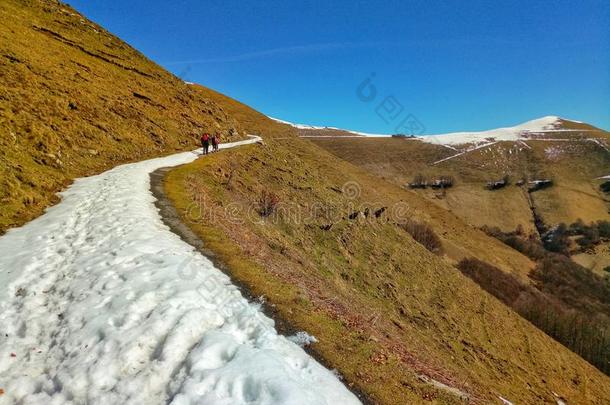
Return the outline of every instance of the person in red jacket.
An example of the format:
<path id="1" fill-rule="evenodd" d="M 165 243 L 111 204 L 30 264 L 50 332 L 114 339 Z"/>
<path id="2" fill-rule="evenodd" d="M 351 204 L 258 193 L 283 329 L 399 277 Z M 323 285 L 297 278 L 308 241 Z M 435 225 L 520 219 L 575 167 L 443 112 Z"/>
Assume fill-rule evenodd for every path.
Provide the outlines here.
<path id="1" fill-rule="evenodd" d="M 208 133 L 204 133 L 201 138 L 201 141 L 203 152 L 202 154 L 207 155 L 209 150 L 209 135 Z"/>
<path id="2" fill-rule="evenodd" d="M 220 137 L 218 133 L 212 136 L 212 143 L 213 151 L 216 152 L 219 150 Z"/>

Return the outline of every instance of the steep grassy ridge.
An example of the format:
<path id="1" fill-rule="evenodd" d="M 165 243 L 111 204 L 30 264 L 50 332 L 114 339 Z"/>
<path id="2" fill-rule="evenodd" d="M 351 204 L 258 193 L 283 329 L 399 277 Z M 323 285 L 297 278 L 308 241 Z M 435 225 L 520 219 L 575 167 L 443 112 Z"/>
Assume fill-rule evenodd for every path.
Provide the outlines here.
<path id="1" fill-rule="evenodd" d="M 239 136 L 239 126 L 236 120 L 198 90 L 184 83 L 99 26 L 89 21 L 68 6 L 52 0 L 3 0 L 0 4 L 0 84 L 0 234 L 10 227 L 21 224 L 39 215 L 46 206 L 55 201 L 55 193 L 76 177 L 94 174 L 120 163 L 157 156 L 194 147 L 197 135 L 202 129 L 217 130 L 226 138 Z"/>
<path id="2" fill-rule="evenodd" d="M 503 265 L 505 270 L 522 275 L 531 263 L 513 250 L 505 248 L 419 196 L 376 177 L 317 148 L 309 142 L 294 137 L 294 129 L 276 123 L 222 95 L 210 96 L 218 102 L 225 101 L 225 109 L 235 116 L 242 116 L 245 129 L 265 135 L 266 145 L 227 151 L 171 171 L 166 179 L 165 188 L 186 221 L 229 268 L 232 276 L 250 289 L 255 296 L 263 295 L 272 309 L 298 329 L 307 330 L 320 340 L 313 348 L 329 366 L 338 368 L 352 384 L 378 403 L 462 403 L 461 394 L 431 382 L 430 378 L 468 394 L 474 403 L 494 403 L 500 395 L 517 403 L 554 402 L 554 392 L 573 403 L 604 403 L 610 398 L 609 379 L 569 350 L 558 344 L 485 292 L 451 265 L 457 256 L 477 256 Z M 397 224 L 406 212 L 410 218 L 429 223 L 440 235 L 448 258 L 439 257 L 418 244 Z M 279 202 L 273 214 L 263 219 L 259 213 L 262 193 L 271 193 Z M 380 207 L 388 208 L 378 216 L 374 214 Z"/>
<path id="3" fill-rule="evenodd" d="M 467 257 L 475 257 L 493 264 L 505 271 L 524 277 L 535 265 L 524 256 L 515 252 L 503 244 L 481 232 L 465 225 L 463 221 L 442 209 L 430 204 L 424 199 L 412 193 L 399 192 L 394 199 L 400 203 L 393 208 L 403 219 L 414 217 L 427 222 L 435 229 L 439 236 L 443 240 L 444 250 L 448 258 L 455 263 Z M 264 115 L 226 96 L 206 88 L 197 86 L 208 97 L 220 105 L 232 116 L 237 118 L 242 126 L 250 133 L 264 135 L 265 139 L 287 144 L 285 148 L 290 149 L 292 142 L 302 142 L 295 139 L 296 130 L 288 125 L 283 125 L 269 119 Z M 369 174 L 359 169 L 353 181 L 357 190 L 362 191 L 360 175 Z M 382 205 L 386 202 L 383 197 L 381 201 L 373 200 L 368 201 L 371 206 Z M 320 149 L 314 148 L 314 153 L 311 157 L 314 161 L 317 155 L 321 153 Z M 315 172 L 308 174 L 313 180 L 317 179 Z M 354 191 L 351 182 L 347 185 L 348 191 Z M 352 165 L 347 165 L 350 172 L 357 169 Z M 392 193 L 397 193 L 397 188 L 391 188 Z M 291 160 L 287 160 L 284 165 L 289 166 Z M 371 184 L 370 187 L 374 189 L 378 184 Z M 343 183 L 336 187 L 343 187 Z"/>

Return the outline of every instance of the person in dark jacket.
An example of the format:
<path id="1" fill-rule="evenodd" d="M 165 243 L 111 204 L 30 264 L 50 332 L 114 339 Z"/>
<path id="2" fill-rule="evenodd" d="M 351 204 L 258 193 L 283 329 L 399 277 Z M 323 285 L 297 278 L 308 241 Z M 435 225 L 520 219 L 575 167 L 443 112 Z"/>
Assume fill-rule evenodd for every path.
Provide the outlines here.
<path id="1" fill-rule="evenodd" d="M 209 138 L 210 138 L 208 133 L 204 133 L 201 138 L 201 142 L 204 156 L 205 155 L 207 155 L 209 151 Z"/>

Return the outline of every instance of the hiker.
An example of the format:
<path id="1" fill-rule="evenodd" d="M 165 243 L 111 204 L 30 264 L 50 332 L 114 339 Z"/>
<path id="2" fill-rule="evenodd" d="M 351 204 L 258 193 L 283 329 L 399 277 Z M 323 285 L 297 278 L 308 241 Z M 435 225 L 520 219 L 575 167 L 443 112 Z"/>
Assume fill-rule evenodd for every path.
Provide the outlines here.
<path id="1" fill-rule="evenodd" d="M 204 133 L 201 138 L 202 148 L 203 150 L 202 154 L 207 155 L 209 150 L 209 135 L 208 133 Z"/>
<path id="2" fill-rule="evenodd" d="M 219 134 L 216 134 L 212 136 L 212 143 L 213 151 L 216 152 L 217 152 L 219 148 L 220 138 Z"/>

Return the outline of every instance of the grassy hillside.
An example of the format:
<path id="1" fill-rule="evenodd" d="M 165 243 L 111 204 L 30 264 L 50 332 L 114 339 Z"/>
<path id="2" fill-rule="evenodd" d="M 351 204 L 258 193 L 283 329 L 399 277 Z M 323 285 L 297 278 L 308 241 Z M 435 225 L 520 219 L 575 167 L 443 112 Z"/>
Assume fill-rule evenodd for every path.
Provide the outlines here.
<path id="1" fill-rule="evenodd" d="M 413 217 L 427 222 L 435 229 L 442 240 L 447 258 L 455 264 L 464 258 L 474 256 L 491 263 L 508 272 L 524 276 L 534 267 L 533 263 L 523 255 L 518 254 L 484 233 L 466 226 L 462 220 L 442 209 L 432 206 L 424 199 L 410 193 L 403 193 L 399 191 L 398 195 L 393 198 L 401 204 L 394 207 L 394 211 L 403 219 Z M 293 142 L 303 143 L 295 137 L 295 129 L 268 119 L 266 116 L 224 95 L 209 89 L 200 87 L 203 94 L 223 106 L 225 110 L 238 119 L 241 125 L 250 133 L 262 135 L 269 141 L 284 143 L 288 150 Z M 359 192 L 363 191 L 359 175 L 366 174 L 363 170 L 358 170 L 357 177 L 353 180 L 357 183 L 356 188 Z M 385 196 L 380 202 L 375 199 L 369 201 L 371 207 L 385 205 Z M 314 161 L 322 151 L 314 147 L 311 157 Z M 357 170 L 354 166 L 348 165 L 350 171 Z M 290 166 L 290 159 L 284 163 Z M 341 189 L 343 183 L 335 187 Z M 370 188 L 375 188 L 375 184 L 370 184 Z M 398 189 L 392 188 L 394 194 Z M 336 189 L 331 192 L 337 193 Z"/>
<path id="2" fill-rule="evenodd" d="M 431 180 L 447 174 L 455 179 L 455 185 L 445 193 L 429 189 L 414 191 L 439 207 L 445 208 L 475 227 L 488 226 L 497 227 L 505 231 L 512 231 L 520 227 L 527 233 L 537 234 L 534 218 L 534 210 L 548 229 L 562 222 L 570 224 L 580 219 L 587 223 L 610 218 L 610 197 L 600 191 L 598 177 L 605 175 L 610 165 L 610 154 L 607 149 L 610 139 L 610 134 L 587 124 L 561 120 L 560 125 L 567 130 L 543 135 L 556 140 L 541 140 L 535 135 L 525 142 L 500 142 L 451 158 L 469 146 L 450 147 L 410 139 L 390 138 L 308 138 L 313 142 L 340 157 L 349 161 L 382 178 L 404 187 L 419 174 Z M 602 274 L 610 259 L 607 248 L 603 247 L 577 255 L 576 261 Z M 528 194 L 526 186 L 518 187 L 514 184 L 522 179 L 529 179 L 548 178 L 553 180 L 554 186 Z M 486 182 L 500 179 L 509 175 L 511 185 L 495 191 L 486 190 Z M 325 135 L 327 131 L 300 130 L 301 135 Z"/>
<path id="3" fill-rule="evenodd" d="M 515 186 L 516 182 L 521 179 L 551 178 L 555 186 L 531 194 L 534 207 L 547 225 L 552 226 L 561 222 L 572 223 L 580 218 L 587 223 L 608 218 L 609 200 L 599 190 L 599 183 L 595 178 L 604 175 L 610 165 L 610 154 L 602 145 L 584 139 L 576 132 L 569 138 L 571 142 L 559 141 L 529 140 L 525 143 L 518 142 L 500 142 L 451 158 L 459 152 L 445 146 L 398 138 L 309 138 L 316 144 L 382 178 L 404 187 L 418 174 L 431 179 L 444 175 L 455 177 L 455 186 L 443 194 L 429 189 L 415 191 L 437 205 L 451 211 L 474 226 L 496 226 L 506 231 L 513 230 L 520 226 L 530 233 L 535 231 L 534 220 L 525 188 Z M 506 175 L 510 176 L 512 185 L 496 191 L 490 191 L 485 188 L 487 182 L 500 179 Z M 602 131 L 587 132 L 587 137 L 596 137 L 608 140 L 608 134 Z M 568 137 L 570 133 L 563 133 L 561 137 Z"/>
<path id="4" fill-rule="evenodd" d="M 37 216 L 56 199 L 55 194 L 76 177 L 94 174 L 120 163 L 152 157 L 190 148 L 196 144 L 196 135 L 203 129 L 218 130 L 227 138 L 242 135 L 238 122 L 214 102 L 152 62 L 135 50 L 97 25 L 89 21 L 68 6 L 52 0 L 3 0 L 0 6 L 0 49 L 0 234 Z"/>
<path id="5" fill-rule="evenodd" d="M 296 136 L 294 128 L 278 123 L 225 96 L 203 87 L 187 85 L 66 5 L 50 0 L 4 0 L 0 5 L 0 19 L 11 22 L 0 26 L 0 233 L 35 217 L 56 200 L 55 194 L 76 177 L 91 175 L 122 163 L 193 148 L 201 130 L 219 131 L 225 140 L 240 138 L 246 133 L 259 133 L 267 144 L 222 152 L 169 172 L 165 188 L 181 213 L 238 282 L 248 287 L 254 296 L 264 296 L 277 317 L 291 323 L 284 328 L 308 331 L 321 340 L 311 348 L 328 366 L 338 368 L 352 387 L 363 392 L 375 403 L 465 403 L 494 403 L 502 396 L 516 403 L 551 403 L 561 397 L 571 404 L 605 404 L 610 398 L 610 379 L 528 323 L 453 267 L 462 259 L 475 258 L 527 282 L 532 260 L 476 229 L 424 196 L 402 189 L 399 178 L 380 179 L 370 168 L 353 165 Z M 437 235 L 443 250 L 434 254 L 426 248 L 424 239 L 413 228 Z M 431 146 L 430 154 L 444 158 L 450 150 Z"/>
<path id="6" fill-rule="evenodd" d="M 270 308 L 297 329 L 310 332 L 320 340 L 313 348 L 329 366 L 340 370 L 351 385 L 366 393 L 374 403 L 463 403 L 463 395 L 468 395 L 473 403 L 495 403 L 500 395 L 517 403 L 553 403 L 556 394 L 572 403 L 605 403 L 610 398 L 609 379 L 573 353 L 558 344 L 481 289 L 451 265 L 460 257 L 479 257 L 519 276 L 528 273 L 531 261 L 467 225 L 442 208 L 429 204 L 425 199 L 335 157 L 307 141 L 295 137 L 295 129 L 274 122 L 229 98 L 210 92 L 208 96 L 225 107 L 248 131 L 264 135 L 266 145 L 227 151 L 171 171 L 164 186 L 185 220 L 226 265 L 235 280 L 248 287 L 254 296 L 264 296 Z M 445 256 L 434 255 L 397 225 L 408 217 L 430 225 L 442 240 Z M 278 203 L 268 217 L 260 215 L 270 200 Z M 385 206 L 384 213 L 374 214 Z"/>

